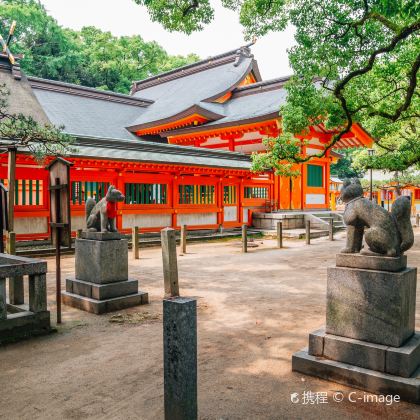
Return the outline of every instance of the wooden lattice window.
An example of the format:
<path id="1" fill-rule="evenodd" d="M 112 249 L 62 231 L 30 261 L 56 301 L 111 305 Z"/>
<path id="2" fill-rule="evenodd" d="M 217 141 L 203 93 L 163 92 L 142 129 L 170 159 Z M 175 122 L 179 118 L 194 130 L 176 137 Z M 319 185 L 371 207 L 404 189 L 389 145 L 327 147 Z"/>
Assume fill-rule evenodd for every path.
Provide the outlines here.
<path id="1" fill-rule="evenodd" d="M 244 190 L 244 198 L 249 199 L 254 198 L 263 199 L 267 199 L 268 197 L 268 187 L 245 187 Z"/>
<path id="2" fill-rule="evenodd" d="M 307 186 L 310 187 L 323 187 L 323 166 L 317 165 L 307 165 Z"/>
<path id="3" fill-rule="evenodd" d="M 230 186 L 224 186 L 224 204 L 233 205 L 237 204 L 237 187 L 233 185 L 228 185 Z"/>
<path id="4" fill-rule="evenodd" d="M 71 184 L 72 204 L 84 204 L 88 198 L 94 198 L 97 202 L 103 198 L 106 194 L 110 184 L 106 182 L 82 181 L 72 181 Z"/>
<path id="5" fill-rule="evenodd" d="M 201 205 L 208 204 L 215 204 L 215 185 L 179 185 L 179 204 L 197 204 Z"/>
<path id="6" fill-rule="evenodd" d="M 30 205 L 34 206 L 43 205 L 43 200 L 44 184 L 43 180 L 21 179 L 15 179 L 15 184 L 14 205 Z M 0 182 L 4 184 L 7 189 L 8 186 L 8 180 L 0 179 Z"/>
<path id="7" fill-rule="evenodd" d="M 157 184 L 135 183 L 126 183 L 125 186 L 125 197 L 126 195 L 125 204 L 140 204 L 144 205 L 157 204 L 167 204 L 167 184 Z"/>

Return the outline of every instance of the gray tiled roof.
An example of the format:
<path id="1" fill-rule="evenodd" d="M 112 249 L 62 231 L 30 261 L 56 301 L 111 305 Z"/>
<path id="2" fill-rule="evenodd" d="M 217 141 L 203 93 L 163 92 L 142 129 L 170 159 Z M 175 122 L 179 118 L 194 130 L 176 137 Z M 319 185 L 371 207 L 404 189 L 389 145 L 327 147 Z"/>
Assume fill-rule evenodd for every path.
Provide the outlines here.
<path id="1" fill-rule="evenodd" d="M 148 107 L 147 111 L 138 116 L 130 125 L 132 128 L 153 122 L 157 122 L 178 114 L 190 108 L 195 105 L 211 110 L 216 113 L 224 110 L 223 105 L 203 102 L 206 100 L 214 97 L 221 96 L 228 91 L 233 89 L 252 69 L 254 61 L 252 57 L 242 57 L 236 67 L 233 61 L 201 71 L 176 78 L 138 90 L 134 95 L 135 96 L 156 101 Z"/>
<path id="2" fill-rule="evenodd" d="M 228 101 L 224 105 L 224 111 L 225 117 L 216 121 L 210 122 L 204 125 L 209 126 L 231 122 L 235 122 L 273 114 L 280 112 L 280 106 L 285 104 L 286 100 L 286 93 L 285 89 L 277 89 L 274 90 L 259 92 L 245 96 L 235 97 Z"/>
<path id="3" fill-rule="evenodd" d="M 129 124 L 129 122 L 136 118 L 147 109 L 142 107 L 99 99 L 80 96 L 63 92 L 51 91 L 33 88 L 34 93 L 44 110 L 52 124 L 57 126 L 61 125 L 65 126 L 65 132 L 79 136 L 103 136 L 107 138 L 132 139 L 137 138 L 124 128 Z"/>
<path id="4" fill-rule="evenodd" d="M 78 139 L 75 152 L 71 156 L 123 160 L 141 162 L 151 162 L 211 167 L 237 169 L 242 170 L 249 170 L 251 165 L 250 158 L 242 154 L 222 151 L 217 151 L 200 148 L 173 145 L 138 141 L 120 141 L 113 139 L 107 139 L 92 137 Z"/>

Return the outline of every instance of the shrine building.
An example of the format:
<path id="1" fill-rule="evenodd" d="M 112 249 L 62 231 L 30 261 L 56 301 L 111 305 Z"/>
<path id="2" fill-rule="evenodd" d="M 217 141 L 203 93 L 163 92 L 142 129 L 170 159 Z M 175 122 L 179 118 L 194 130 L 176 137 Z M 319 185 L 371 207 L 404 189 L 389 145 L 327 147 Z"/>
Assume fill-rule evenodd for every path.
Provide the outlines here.
<path id="1" fill-rule="evenodd" d="M 133 226 L 139 226 L 142 232 L 154 232 L 168 226 L 178 228 L 185 223 L 189 229 L 209 229 L 238 227 L 245 223 L 251 224 L 252 211 L 299 210 L 325 210 L 330 208 L 330 164 L 338 158 L 334 150 L 351 147 L 369 147 L 373 141 L 357 123 L 323 158 L 316 158 L 297 166 L 302 176 L 294 178 L 277 176 L 272 172 L 258 174 L 251 172 L 250 153 L 265 151 L 263 139 L 277 136 L 280 131 L 280 106 L 286 102 L 285 78 L 264 81 L 249 47 L 245 46 L 144 80 L 133 82 L 130 96 L 56 81 L 24 76 L 17 62 L 12 65 L 5 54 L 0 54 L 0 81 L 10 89 L 9 111 L 32 115 L 36 121 L 64 127 L 64 131 L 75 137 L 75 149 L 65 158 L 73 163 L 71 170 L 71 210 L 73 231 L 85 227 L 85 202 L 88 197 L 102 198 L 112 183 L 126 195 L 125 202 L 118 205 L 117 226 L 123 232 L 129 232 Z M 15 230 L 19 239 L 48 238 L 49 232 L 48 173 L 44 165 L 37 163 L 31 155 L 20 151 L 17 157 L 15 208 Z M 330 140 L 333 133 L 320 126 L 313 126 L 302 140 L 302 155 L 317 154 Z M 7 152 L 0 155 L 0 178 L 7 184 Z"/>

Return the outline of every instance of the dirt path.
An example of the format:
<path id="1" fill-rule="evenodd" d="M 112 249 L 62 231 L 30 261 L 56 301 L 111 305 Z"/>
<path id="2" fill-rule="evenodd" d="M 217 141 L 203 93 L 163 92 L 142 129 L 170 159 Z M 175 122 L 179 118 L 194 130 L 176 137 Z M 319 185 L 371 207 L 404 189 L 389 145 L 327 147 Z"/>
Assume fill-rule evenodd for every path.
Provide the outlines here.
<path id="1" fill-rule="evenodd" d="M 391 405 L 368 403 L 332 402 L 333 390 L 351 391 L 346 387 L 291 372 L 291 355 L 307 345 L 308 333 L 324 324 L 325 310 L 326 266 L 333 264 L 335 254 L 343 245 L 342 239 L 331 242 L 323 238 L 313 241 L 311 246 L 305 246 L 303 241 L 286 241 L 287 249 L 276 250 L 274 240 L 268 240 L 245 255 L 230 242 L 207 243 L 189 245 L 187 255 L 179 257 L 181 294 L 198 297 L 199 351 L 199 418 L 204 419 L 304 419 L 420 418 L 420 408 L 404 402 Z M 64 323 L 56 334 L 0 348 L 0 419 L 163 419 L 162 329 L 161 316 L 163 289 L 160 248 L 141 250 L 141 260 L 130 262 L 130 276 L 140 279 L 140 289 L 148 291 L 152 304 L 123 311 L 134 316 L 134 323 L 110 323 L 111 315 L 96 316 L 64 306 Z M 315 405 L 293 404 L 290 400 L 290 393 L 328 391 L 329 403 Z M 48 259 L 49 274 L 48 278 L 49 308 L 54 313 L 54 259 Z M 409 253 L 409 264 L 420 266 L 420 238 L 417 234 L 417 245 Z M 74 257 L 66 257 L 63 261 L 63 278 L 73 273 Z M 416 323 L 420 328 L 420 305 Z"/>

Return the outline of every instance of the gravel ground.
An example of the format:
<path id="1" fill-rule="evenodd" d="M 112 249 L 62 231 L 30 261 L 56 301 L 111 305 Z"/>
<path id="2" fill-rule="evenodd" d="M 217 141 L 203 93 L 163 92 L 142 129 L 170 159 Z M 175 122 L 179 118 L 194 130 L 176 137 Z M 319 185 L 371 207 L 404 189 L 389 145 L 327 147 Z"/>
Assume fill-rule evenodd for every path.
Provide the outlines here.
<path id="1" fill-rule="evenodd" d="M 304 240 L 286 240 L 284 250 L 275 249 L 275 240 L 255 241 L 260 245 L 244 255 L 234 242 L 197 243 L 189 245 L 187 254 L 179 257 L 181 294 L 198 298 L 199 419 L 309 419 L 420 418 L 420 410 L 417 406 L 403 402 L 391 404 L 342 401 L 338 403 L 333 401 L 333 391 L 340 390 L 347 396 L 351 388 L 291 372 L 291 355 L 307 345 L 308 333 L 324 325 L 325 311 L 326 267 L 334 263 L 335 254 L 343 245 L 343 233 L 333 243 L 322 237 L 306 247 Z M 141 289 L 149 292 L 150 305 L 133 308 L 117 313 L 98 316 L 63 306 L 63 322 L 57 333 L 0 348 L 0 419 L 163 419 L 162 310 L 163 282 L 160 247 L 141 250 L 141 260 L 129 262 L 130 277 L 139 279 Z M 297 393 L 300 399 L 304 391 L 327 392 L 328 403 L 309 404 L 291 403 L 291 393 Z M 48 258 L 48 298 L 50 311 L 55 312 L 54 285 L 54 258 Z M 420 265 L 420 240 L 408 254 L 410 266 Z M 63 260 L 63 279 L 74 272 L 74 256 L 65 256 Z M 420 309 L 417 309 L 417 326 L 420 326 Z M 363 391 L 357 391 L 356 397 L 363 397 Z"/>

